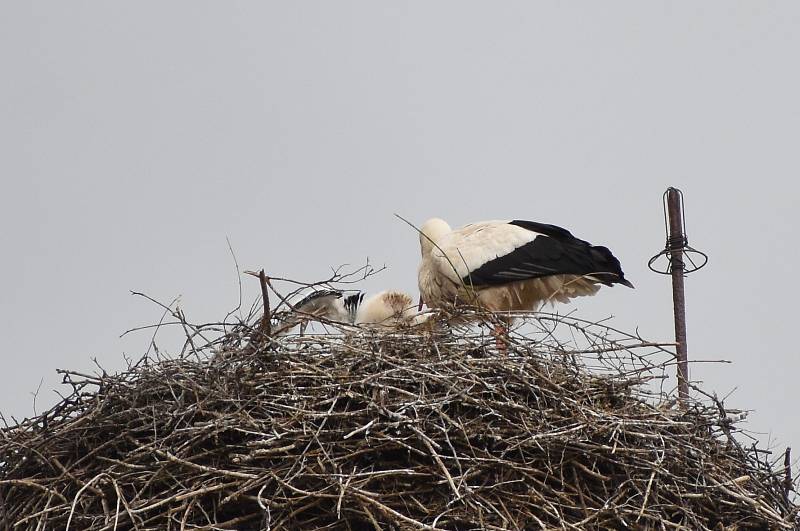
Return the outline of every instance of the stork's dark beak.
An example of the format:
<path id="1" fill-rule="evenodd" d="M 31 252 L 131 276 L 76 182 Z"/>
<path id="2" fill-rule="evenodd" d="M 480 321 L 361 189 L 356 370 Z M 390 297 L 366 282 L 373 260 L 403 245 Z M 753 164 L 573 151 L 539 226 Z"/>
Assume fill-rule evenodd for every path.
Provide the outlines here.
<path id="1" fill-rule="evenodd" d="M 627 280 L 623 279 L 618 282 L 618 283 L 622 285 L 626 286 L 630 288 L 635 288 L 633 284 Z"/>
<path id="2" fill-rule="evenodd" d="M 421 294 L 419 298 L 418 308 L 418 312 L 421 312 L 423 307 L 423 300 L 421 296 Z"/>

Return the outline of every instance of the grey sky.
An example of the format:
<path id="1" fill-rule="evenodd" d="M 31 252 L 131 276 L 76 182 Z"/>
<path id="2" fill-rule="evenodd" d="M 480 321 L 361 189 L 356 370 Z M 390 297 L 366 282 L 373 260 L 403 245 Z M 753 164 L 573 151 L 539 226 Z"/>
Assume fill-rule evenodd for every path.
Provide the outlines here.
<path id="1" fill-rule="evenodd" d="M 127 294 L 131 288 L 167 301 L 180 294 L 182 307 L 194 321 L 218 320 L 238 301 L 237 281 L 225 238 L 229 236 L 241 266 L 305 280 L 323 279 L 333 265 L 370 261 L 390 268 L 362 286 L 371 292 L 390 286 L 416 292 L 417 238 L 393 213 L 419 223 L 436 215 L 455 225 L 491 218 L 523 218 L 563 225 L 579 237 L 611 247 L 637 290 L 611 289 L 573 305 L 588 319 L 615 315 L 615 325 L 659 341 L 672 338 L 670 288 L 666 279 L 650 273 L 645 262 L 664 244 L 660 194 L 671 184 L 685 190 L 690 243 L 710 254 L 711 265 L 687 280 L 690 356 L 732 359 L 733 365 L 695 365 L 692 375 L 723 395 L 738 387 L 728 404 L 753 410 L 748 427 L 772 436 L 779 446 L 800 442 L 796 416 L 798 357 L 795 324 L 800 287 L 796 281 L 800 107 L 800 4 L 793 2 L 193 2 L 3 2 L 0 6 L 0 180 L 0 250 L 0 320 L 4 345 L 0 411 L 18 416 L 31 414 L 31 393 L 44 377 L 39 409 L 54 403 L 55 367 L 91 369 L 90 356 L 111 370 L 122 367 L 122 351 L 137 357 L 147 348 L 147 335 L 117 338 L 125 329 L 159 319 L 156 307 Z M 250 281 L 248 297 L 259 292 Z"/>

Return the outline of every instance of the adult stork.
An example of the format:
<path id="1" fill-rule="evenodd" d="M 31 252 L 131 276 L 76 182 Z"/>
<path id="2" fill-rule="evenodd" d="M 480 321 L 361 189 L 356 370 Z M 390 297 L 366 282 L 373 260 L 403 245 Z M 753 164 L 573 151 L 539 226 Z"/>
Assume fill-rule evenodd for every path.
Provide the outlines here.
<path id="1" fill-rule="evenodd" d="M 617 284 L 633 287 L 625 278 L 618 260 L 607 247 L 593 245 L 572 235 L 569 231 L 558 226 L 528 221 L 487 221 L 470 224 L 454 231 L 443 219 L 433 218 L 424 223 L 419 234 L 422 257 L 418 272 L 419 287 L 422 301 L 432 308 L 472 305 L 494 312 L 505 312 L 539 310 L 546 302 L 566 302 L 575 297 L 595 294 L 601 285 L 611 286 Z"/>

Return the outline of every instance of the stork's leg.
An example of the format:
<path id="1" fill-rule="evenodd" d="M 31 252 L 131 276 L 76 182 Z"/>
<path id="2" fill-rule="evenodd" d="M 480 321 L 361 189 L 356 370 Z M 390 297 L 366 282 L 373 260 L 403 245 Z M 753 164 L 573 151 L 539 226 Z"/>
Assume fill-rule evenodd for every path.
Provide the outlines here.
<path id="1" fill-rule="evenodd" d="M 494 325 L 494 334 L 496 343 L 496 347 L 498 351 L 505 352 L 508 346 L 508 325 L 504 323 L 498 323 Z"/>

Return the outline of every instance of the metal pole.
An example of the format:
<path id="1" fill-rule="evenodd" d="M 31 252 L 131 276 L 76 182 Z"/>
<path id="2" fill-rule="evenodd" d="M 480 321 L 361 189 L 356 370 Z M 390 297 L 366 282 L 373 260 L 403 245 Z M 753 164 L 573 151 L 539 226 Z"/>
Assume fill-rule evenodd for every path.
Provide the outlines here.
<path id="1" fill-rule="evenodd" d="M 683 254 L 683 250 L 686 243 L 682 218 L 682 208 L 680 191 L 674 188 L 669 188 L 667 192 L 667 201 L 670 232 L 668 242 L 670 253 L 673 298 L 677 365 L 678 395 L 680 402 L 685 403 L 689 396 L 688 379 L 689 381 L 687 351 L 684 282 L 685 266 Z"/>

